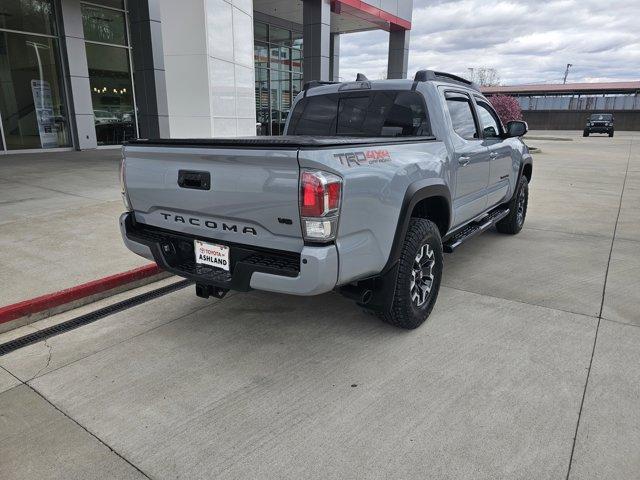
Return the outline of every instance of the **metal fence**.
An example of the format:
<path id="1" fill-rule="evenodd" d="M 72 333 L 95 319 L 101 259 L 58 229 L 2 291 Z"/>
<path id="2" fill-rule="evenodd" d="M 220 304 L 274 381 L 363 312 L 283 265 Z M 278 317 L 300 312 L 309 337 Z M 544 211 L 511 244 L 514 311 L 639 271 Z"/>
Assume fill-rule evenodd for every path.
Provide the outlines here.
<path id="1" fill-rule="evenodd" d="M 549 110 L 611 111 L 617 111 L 640 110 L 640 94 L 603 95 L 525 95 L 516 97 L 522 109 L 526 111 Z"/>

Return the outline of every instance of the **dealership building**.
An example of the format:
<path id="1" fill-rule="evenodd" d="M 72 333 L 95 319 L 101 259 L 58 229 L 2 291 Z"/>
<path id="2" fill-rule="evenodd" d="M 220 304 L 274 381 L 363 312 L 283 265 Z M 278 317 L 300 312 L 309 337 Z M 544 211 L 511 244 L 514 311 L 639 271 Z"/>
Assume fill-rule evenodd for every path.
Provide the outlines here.
<path id="1" fill-rule="evenodd" d="M 340 35 L 379 28 L 389 33 L 388 78 L 406 77 L 413 0 L 170 0 L 0 0 L 0 153 L 68 149 L 86 149 L 114 145 L 135 137 L 208 137 L 281 133 L 293 99 L 307 80 L 339 80 Z"/>

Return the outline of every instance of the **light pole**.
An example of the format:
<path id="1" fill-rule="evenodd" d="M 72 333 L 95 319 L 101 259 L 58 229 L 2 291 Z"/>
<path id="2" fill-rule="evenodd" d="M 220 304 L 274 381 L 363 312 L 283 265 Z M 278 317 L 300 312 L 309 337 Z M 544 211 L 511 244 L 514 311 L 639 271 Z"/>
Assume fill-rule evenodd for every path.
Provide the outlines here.
<path id="1" fill-rule="evenodd" d="M 41 58 L 39 53 L 40 49 L 50 49 L 47 45 L 31 41 L 27 41 L 26 44 L 34 48 L 38 64 L 39 75 L 41 92 L 41 108 L 44 108 L 43 91 L 43 84 L 44 80 L 43 75 L 43 70 Z"/>
<path id="2" fill-rule="evenodd" d="M 564 75 L 563 84 L 566 84 L 569 71 L 570 67 L 574 66 L 573 65 L 569 63 L 568 63 L 566 67 L 566 69 Z"/>

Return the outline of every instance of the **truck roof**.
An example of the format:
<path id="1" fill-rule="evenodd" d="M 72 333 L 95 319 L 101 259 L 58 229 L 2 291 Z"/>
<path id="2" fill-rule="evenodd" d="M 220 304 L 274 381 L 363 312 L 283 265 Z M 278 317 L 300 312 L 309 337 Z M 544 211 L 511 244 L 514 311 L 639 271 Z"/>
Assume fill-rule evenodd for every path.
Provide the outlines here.
<path id="1" fill-rule="evenodd" d="M 325 94 L 353 90 L 371 89 L 372 90 L 408 90 L 413 88 L 416 82 L 432 82 L 450 84 L 461 86 L 480 92 L 479 86 L 469 80 L 453 74 L 431 70 L 420 70 L 416 72 L 413 80 L 409 79 L 391 79 L 371 80 L 367 79 L 365 75 L 359 73 L 355 81 L 349 82 L 337 82 L 315 81 L 307 82 L 303 88 L 303 95 L 312 94 Z"/>

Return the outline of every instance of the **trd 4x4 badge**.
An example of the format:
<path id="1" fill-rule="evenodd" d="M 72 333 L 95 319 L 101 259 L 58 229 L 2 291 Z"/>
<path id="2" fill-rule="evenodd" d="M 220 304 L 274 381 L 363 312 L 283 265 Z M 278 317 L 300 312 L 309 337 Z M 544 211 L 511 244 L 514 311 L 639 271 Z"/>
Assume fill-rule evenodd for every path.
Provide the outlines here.
<path id="1" fill-rule="evenodd" d="M 349 167 L 364 165 L 370 165 L 378 163 L 383 163 L 391 161 L 391 157 L 387 149 L 382 149 L 380 150 L 371 150 L 355 152 L 351 152 L 334 154 L 334 157 L 338 159 L 342 165 Z"/>

